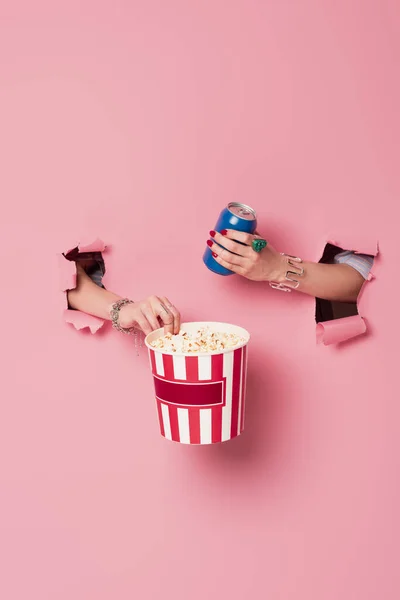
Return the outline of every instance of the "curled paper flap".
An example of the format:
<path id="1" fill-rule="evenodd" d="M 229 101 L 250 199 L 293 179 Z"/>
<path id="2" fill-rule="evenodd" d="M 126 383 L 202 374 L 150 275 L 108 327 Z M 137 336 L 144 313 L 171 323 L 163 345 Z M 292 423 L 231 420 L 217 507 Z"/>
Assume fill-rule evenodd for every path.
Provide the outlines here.
<path id="1" fill-rule="evenodd" d="M 60 283 L 60 288 L 65 297 L 65 309 L 64 314 L 65 322 L 73 325 L 78 330 L 89 328 L 92 334 L 96 333 L 104 324 L 104 320 L 80 311 L 68 309 L 67 291 L 75 289 L 77 281 L 76 266 L 76 262 L 66 259 L 64 254 L 58 255 Z M 79 252 L 103 252 L 107 246 L 101 239 L 97 238 L 94 241 L 86 243 L 80 243 L 74 246 L 65 253 L 66 255 L 77 248 Z"/>
<path id="2" fill-rule="evenodd" d="M 367 328 L 364 319 L 359 315 L 343 318 L 317 323 L 316 330 L 317 343 L 327 345 L 340 343 L 353 338 L 366 332 Z"/>

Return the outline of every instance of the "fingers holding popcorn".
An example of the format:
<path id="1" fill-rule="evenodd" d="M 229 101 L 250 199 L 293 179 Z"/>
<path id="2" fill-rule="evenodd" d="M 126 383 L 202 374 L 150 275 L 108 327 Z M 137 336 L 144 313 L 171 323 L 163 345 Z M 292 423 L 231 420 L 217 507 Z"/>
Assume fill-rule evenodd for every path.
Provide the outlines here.
<path id="1" fill-rule="evenodd" d="M 178 335 L 180 328 L 181 317 L 179 310 L 172 303 L 167 297 L 162 297 L 160 298 L 165 307 L 169 310 L 173 317 L 173 333 Z"/>

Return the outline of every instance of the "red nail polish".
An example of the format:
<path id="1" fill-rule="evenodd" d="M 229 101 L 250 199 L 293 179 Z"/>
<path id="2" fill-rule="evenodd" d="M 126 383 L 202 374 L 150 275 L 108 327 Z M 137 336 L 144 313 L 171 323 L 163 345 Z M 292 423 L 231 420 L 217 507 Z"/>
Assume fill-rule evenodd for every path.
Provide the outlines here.
<path id="1" fill-rule="evenodd" d="M 215 258 L 218 256 L 215 252 L 212 252 L 212 256 Z"/>
<path id="2" fill-rule="evenodd" d="M 220 232 L 222 236 L 223 235 L 226 235 L 227 234 L 227 230 L 225 229 Z"/>
<path id="3" fill-rule="evenodd" d="M 213 243 L 211 240 L 207 240 L 207 245 L 210 247 L 212 247 Z"/>
<path id="4" fill-rule="evenodd" d="M 212 238 L 214 238 L 216 233 L 214 230 L 211 230 L 209 233 Z"/>

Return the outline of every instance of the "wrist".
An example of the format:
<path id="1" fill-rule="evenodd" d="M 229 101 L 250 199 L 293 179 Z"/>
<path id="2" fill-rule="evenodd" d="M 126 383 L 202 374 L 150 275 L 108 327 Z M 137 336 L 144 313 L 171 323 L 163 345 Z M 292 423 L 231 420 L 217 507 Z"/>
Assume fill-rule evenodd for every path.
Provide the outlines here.
<path id="1" fill-rule="evenodd" d="M 281 283 L 285 281 L 287 268 L 287 262 L 284 255 L 278 253 L 274 261 L 274 264 L 271 270 L 269 271 L 265 280 L 268 282 L 272 282 Z"/>
<path id="2" fill-rule="evenodd" d="M 109 312 L 110 318 L 112 322 L 113 327 L 119 331 L 125 333 L 132 333 L 134 329 L 132 326 L 134 320 L 132 317 L 132 306 L 134 302 L 126 298 L 120 298 L 111 305 Z"/>
<path id="3" fill-rule="evenodd" d="M 124 329 L 128 329 L 131 327 L 132 321 L 132 313 L 133 303 L 122 305 L 119 311 L 118 324 Z"/>
<path id="4" fill-rule="evenodd" d="M 280 255 L 279 265 L 272 274 L 273 278 L 269 279 L 269 284 L 272 288 L 284 291 L 290 291 L 293 289 L 298 289 L 301 280 L 304 275 L 304 267 L 300 264 L 303 262 L 301 258 L 282 253 Z"/>

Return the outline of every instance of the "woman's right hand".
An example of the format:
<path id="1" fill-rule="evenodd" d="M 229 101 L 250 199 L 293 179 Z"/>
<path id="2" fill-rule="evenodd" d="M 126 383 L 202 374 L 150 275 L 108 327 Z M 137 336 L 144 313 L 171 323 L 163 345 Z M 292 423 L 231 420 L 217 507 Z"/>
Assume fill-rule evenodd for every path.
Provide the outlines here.
<path id="1" fill-rule="evenodd" d="M 221 265 L 237 274 L 254 281 L 276 281 L 280 282 L 282 277 L 284 278 L 287 270 L 287 264 L 283 256 L 274 248 L 269 243 L 261 252 L 257 252 L 253 249 L 252 244 L 253 240 L 262 237 L 257 234 L 252 234 L 234 230 L 223 230 L 221 233 L 214 231 L 209 232 L 214 242 L 208 241 L 207 243 L 213 254 L 214 259 Z"/>
<path id="2" fill-rule="evenodd" d="M 121 327 L 126 328 L 137 327 L 146 335 L 159 328 L 164 325 L 165 333 L 178 334 L 180 329 L 181 316 L 178 310 L 166 297 L 151 296 L 144 300 L 122 306 L 119 313 L 119 323 Z"/>

